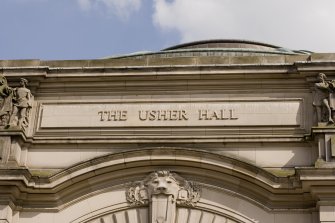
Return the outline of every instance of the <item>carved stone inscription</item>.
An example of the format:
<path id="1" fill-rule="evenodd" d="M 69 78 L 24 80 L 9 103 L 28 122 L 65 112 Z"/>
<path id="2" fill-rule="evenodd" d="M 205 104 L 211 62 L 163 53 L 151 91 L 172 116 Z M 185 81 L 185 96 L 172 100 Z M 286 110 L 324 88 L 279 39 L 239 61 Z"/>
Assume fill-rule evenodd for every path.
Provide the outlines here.
<path id="1" fill-rule="evenodd" d="M 298 99 L 290 101 L 276 101 L 254 102 L 250 101 L 240 102 L 220 102 L 210 103 L 196 102 L 192 103 L 188 102 L 182 103 L 140 103 L 78 104 L 74 105 L 66 104 L 62 105 L 56 104 L 44 104 L 42 108 L 41 127 L 45 128 L 66 127 L 128 127 L 151 126 L 226 126 L 289 125 L 299 126 L 301 124 L 302 102 Z"/>
<path id="2" fill-rule="evenodd" d="M 128 113 L 127 111 L 113 110 L 106 110 L 104 111 L 99 111 L 98 114 L 100 117 L 100 121 L 126 121 L 128 117 L 127 113 Z"/>
<path id="3" fill-rule="evenodd" d="M 139 111 L 139 119 L 142 121 L 148 121 L 146 120 L 153 121 L 157 120 L 160 121 L 168 121 L 188 120 L 188 116 L 186 111 L 184 110 L 147 110 L 143 111 Z"/>
<path id="4" fill-rule="evenodd" d="M 142 110 L 138 112 L 138 116 L 139 120 L 144 121 L 174 121 L 189 120 L 189 116 L 187 110 Z M 239 118 L 235 116 L 235 109 L 222 109 L 220 110 L 198 110 L 198 120 L 236 120 Z M 106 110 L 104 111 L 99 111 L 98 114 L 100 118 L 100 121 L 127 121 L 128 117 L 128 111 L 124 110 Z"/>

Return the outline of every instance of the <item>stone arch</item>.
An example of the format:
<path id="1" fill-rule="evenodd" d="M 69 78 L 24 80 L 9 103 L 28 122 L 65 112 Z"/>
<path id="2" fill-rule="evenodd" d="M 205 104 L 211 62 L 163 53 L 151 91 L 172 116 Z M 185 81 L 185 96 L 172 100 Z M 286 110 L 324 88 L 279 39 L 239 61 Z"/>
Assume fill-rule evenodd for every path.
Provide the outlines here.
<path id="1" fill-rule="evenodd" d="M 62 171 L 52 176 L 47 179 L 48 183 L 39 186 L 42 188 L 56 193 L 64 188 L 73 187 L 79 196 L 86 196 L 93 191 L 89 190 L 84 184 L 78 182 L 87 181 L 94 182 L 94 184 L 103 184 L 108 187 L 141 179 L 149 173 L 163 168 L 169 170 L 179 173 L 187 177 L 212 186 L 230 191 L 266 209 L 270 209 L 281 208 L 282 201 L 275 199 L 288 189 L 294 189 L 295 193 L 291 195 L 289 205 L 293 208 L 299 208 L 314 207 L 315 202 L 312 198 L 306 197 L 297 178 L 293 177 L 277 177 L 266 171 L 253 165 L 234 158 L 203 151 L 181 148 L 149 148 L 140 150 L 136 150 L 102 156 L 76 165 Z M 72 201 L 66 199 L 68 193 L 63 193 L 63 199 L 69 206 Z M 74 194 L 70 194 L 71 200 Z"/>
<path id="2" fill-rule="evenodd" d="M 275 214 L 272 210 L 287 208 L 302 209 L 314 205 L 304 193 L 295 179 L 277 177 L 253 165 L 226 156 L 222 156 L 204 151 L 176 148 L 148 148 L 103 156 L 76 165 L 45 179 L 35 182 L 31 179 L 23 182 L 28 185 L 19 188 L 24 192 L 31 194 L 40 193 L 39 200 L 27 201 L 34 205 L 37 214 L 39 206 L 43 207 L 47 202 L 53 214 L 33 215 L 34 209 L 29 208 L 29 212 L 25 213 L 25 200 L 22 196 L 22 218 L 36 218 L 45 219 L 35 222 L 45 222 L 53 216 L 54 222 L 89 223 L 103 222 L 104 217 L 114 223 L 118 223 L 118 216 L 123 219 L 130 214 L 134 215 L 133 207 L 126 201 L 126 186 L 135 181 L 142 180 L 154 171 L 165 169 L 177 173 L 187 180 L 191 180 L 201 184 L 203 188 L 200 200 L 195 207 L 187 207 L 177 206 L 178 213 L 183 210 L 188 219 L 192 216 L 202 216 L 198 223 L 203 223 L 204 217 L 213 219 L 214 223 L 219 219 L 225 223 L 246 223 L 267 222 L 266 219 L 273 219 Z M 149 208 L 146 203 L 136 208 L 143 211 Z M 286 193 L 284 198 L 290 201 L 282 203 L 281 193 Z M 295 193 L 287 194 L 286 190 L 294 188 Z M 304 222 L 309 222 L 307 214 L 297 216 L 308 219 Z M 29 186 L 29 190 L 24 189 Z"/>
<path id="3" fill-rule="evenodd" d="M 239 214 L 222 209 L 220 214 L 199 209 L 191 208 L 178 208 L 175 222 L 178 223 L 257 223 L 251 220 L 246 217 Z M 132 208 L 134 209 L 129 209 L 112 213 L 106 214 L 87 221 L 81 221 L 80 223 L 145 223 L 149 223 L 148 214 L 148 208 Z M 72 223 L 79 223 L 78 221 Z"/>

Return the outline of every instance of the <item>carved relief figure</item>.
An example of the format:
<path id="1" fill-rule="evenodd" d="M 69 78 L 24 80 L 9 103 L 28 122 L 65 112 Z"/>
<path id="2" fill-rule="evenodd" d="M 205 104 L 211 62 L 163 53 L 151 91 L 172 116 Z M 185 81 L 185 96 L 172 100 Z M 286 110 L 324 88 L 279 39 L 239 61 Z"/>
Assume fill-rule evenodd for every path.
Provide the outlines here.
<path id="1" fill-rule="evenodd" d="M 8 124 L 12 110 L 12 95 L 13 89 L 8 86 L 6 78 L 4 76 L 0 76 L 0 126 L 5 126 Z"/>
<path id="2" fill-rule="evenodd" d="M 28 115 L 30 110 L 32 106 L 32 94 L 31 94 L 29 89 L 27 88 L 28 82 L 26 79 L 22 78 L 20 80 L 20 87 L 15 88 L 13 92 L 13 112 L 10 121 L 10 125 L 15 126 L 19 126 L 25 128 L 28 126 Z"/>
<path id="3" fill-rule="evenodd" d="M 319 73 L 317 77 L 318 82 L 316 83 L 315 84 L 315 94 L 313 104 L 316 108 L 317 116 L 318 123 L 323 121 L 323 112 L 325 112 L 327 117 L 326 118 L 327 122 L 330 124 L 334 124 L 334 120 L 332 118 L 332 110 L 330 100 L 330 94 L 334 92 L 335 90 L 335 83 L 332 81 L 327 81 L 326 78 L 327 78 L 325 74 L 323 73 Z"/>
<path id="4" fill-rule="evenodd" d="M 127 201 L 132 205 L 143 205 L 148 204 L 150 205 L 151 223 L 175 223 L 176 205 L 189 206 L 195 206 L 200 198 L 200 188 L 189 182 L 184 179 L 175 173 L 172 173 L 168 171 L 158 171 L 153 173 L 152 173 L 143 181 L 136 184 L 132 187 L 127 190 Z"/>

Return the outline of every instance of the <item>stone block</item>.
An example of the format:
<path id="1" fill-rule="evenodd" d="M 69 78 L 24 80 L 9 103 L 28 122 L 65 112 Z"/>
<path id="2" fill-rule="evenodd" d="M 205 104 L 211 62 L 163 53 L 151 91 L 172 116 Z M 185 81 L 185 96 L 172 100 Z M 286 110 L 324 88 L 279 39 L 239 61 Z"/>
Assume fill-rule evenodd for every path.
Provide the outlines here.
<path id="1" fill-rule="evenodd" d="M 35 67 L 40 66 L 41 61 L 39 60 L 10 60 L 6 61 L 3 61 L 3 66 L 6 67 Z"/>
<path id="2" fill-rule="evenodd" d="M 311 214 L 305 213 L 284 213 L 282 214 L 275 214 L 275 223 L 284 223 L 282 222 L 289 223 L 313 223 Z"/>
<path id="3" fill-rule="evenodd" d="M 335 206 L 321 206 L 320 209 L 320 219 L 321 223 L 331 223 L 335 222 Z"/>
<path id="4" fill-rule="evenodd" d="M 156 66 L 167 65 L 171 66 L 176 65 L 195 65 L 196 63 L 196 59 L 193 57 L 172 58 L 160 58 L 154 57 L 148 59 L 148 65 L 151 66 Z"/>
<path id="5" fill-rule="evenodd" d="M 233 56 L 235 57 L 230 57 L 230 64 L 260 64 L 262 63 L 263 59 L 262 57 L 252 56 Z"/>
<path id="6" fill-rule="evenodd" d="M 288 63 L 294 63 L 298 61 L 305 61 L 309 60 L 310 55 L 287 55 L 289 56 L 285 56 L 285 62 Z"/>
<path id="7" fill-rule="evenodd" d="M 0 164 L 6 164 L 8 161 L 10 154 L 10 150 L 11 142 L 10 137 L 0 137 Z"/>
<path id="8" fill-rule="evenodd" d="M 211 56 L 207 57 L 201 57 L 197 58 L 197 61 L 198 65 L 214 64 L 219 65 L 225 65 L 229 64 L 229 57 L 222 57 L 214 56 Z"/>
<path id="9" fill-rule="evenodd" d="M 88 65 L 88 61 L 84 60 L 57 60 L 53 61 L 41 61 L 41 66 L 58 67 L 66 68 L 67 67 L 87 67 Z"/>
<path id="10" fill-rule="evenodd" d="M 281 55 L 283 56 L 266 56 L 262 58 L 262 64 L 284 64 L 285 62 L 285 56 Z"/>
<path id="11" fill-rule="evenodd" d="M 104 66 L 107 67 L 120 67 L 124 66 L 128 67 L 141 66 L 146 66 L 147 64 L 146 60 L 145 59 L 129 58 L 122 58 L 120 59 L 113 59 L 105 60 L 104 62 Z"/>
<path id="12" fill-rule="evenodd" d="M 9 205 L 0 205 L 0 223 L 12 223 L 12 220 L 13 214 L 12 210 Z"/>
<path id="13" fill-rule="evenodd" d="M 331 144 L 331 156 L 334 157 L 335 157 L 335 136 L 331 136 L 330 140 Z"/>
<path id="14" fill-rule="evenodd" d="M 311 61 L 334 61 L 335 59 L 335 54 L 333 53 L 313 53 L 311 56 Z"/>

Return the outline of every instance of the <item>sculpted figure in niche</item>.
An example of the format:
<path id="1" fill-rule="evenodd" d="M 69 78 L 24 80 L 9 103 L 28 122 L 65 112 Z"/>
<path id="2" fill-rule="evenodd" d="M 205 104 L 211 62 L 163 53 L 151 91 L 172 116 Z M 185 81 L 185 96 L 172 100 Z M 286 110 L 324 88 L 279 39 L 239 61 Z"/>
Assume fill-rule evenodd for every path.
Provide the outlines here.
<path id="1" fill-rule="evenodd" d="M 9 120 L 12 112 L 12 95 L 13 89 L 9 87 L 6 79 L 4 76 L 0 76 L 0 126 L 2 127 L 8 125 Z"/>
<path id="2" fill-rule="evenodd" d="M 27 127 L 28 123 L 28 115 L 30 110 L 32 106 L 32 95 L 29 89 L 27 88 L 28 82 L 26 79 L 22 78 L 20 80 L 20 87 L 15 88 L 13 92 L 13 110 L 10 122 L 10 125 L 13 126 Z"/>
<path id="3" fill-rule="evenodd" d="M 333 81 L 329 81 L 325 80 L 328 79 L 324 73 L 319 73 L 317 77 L 318 82 L 316 83 L 315 84 L 315 95 L 314 99 L 313 104 L 316 107 L 317 117 L 318 122 L 321 122 L 325 120 L 330 124 L 334 124 L 334 119 L 333 121 L 332 114 L 331 101 L 330 101 L 332 93 L 335 91 L 335 84 Z M 323 117 L 326 116 L 325 118 Z"/>

